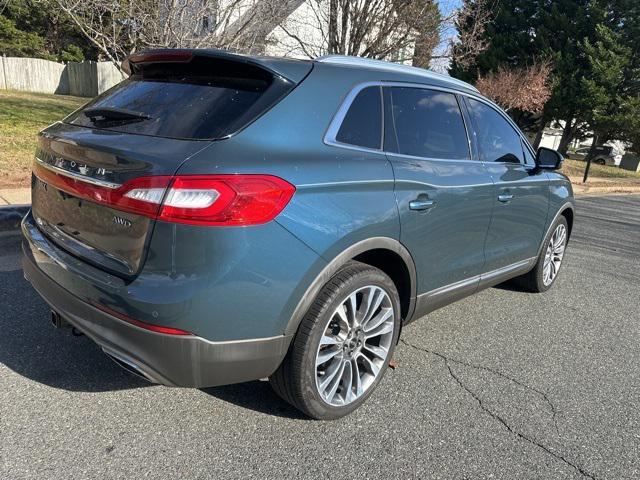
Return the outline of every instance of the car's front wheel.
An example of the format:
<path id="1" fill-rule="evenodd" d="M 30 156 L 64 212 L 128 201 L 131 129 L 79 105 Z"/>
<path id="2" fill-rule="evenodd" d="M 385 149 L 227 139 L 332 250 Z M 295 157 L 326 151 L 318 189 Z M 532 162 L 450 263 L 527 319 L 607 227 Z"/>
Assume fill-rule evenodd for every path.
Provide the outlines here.
<path id="1" fill-rule="evenodd" d="M 269 378 L 274 390 L 284 399 L 311 417 L 324 420 L 339 418 L 355 410 L 369 397 L 384 375 L 398 339 L 401 319 L 399 297 L 393 281 L 379 269 L 357 262 L 351 262 L 336 274 L 321 290 L 301 324 L 287 356 L 278 370 Z"/>
<path id="2" fill-rule="evenodd" d="M 528 273 L 515 279 L 515 282 L 528 291 L 535 292 L 543 292 L 551 288 L 557 277 L 564 258 L 566 248 L 569 236 L 568 222 L 564 216 L 560 215 L 556 220 L 545 238 L 542 250 L 533 269 Z"/>

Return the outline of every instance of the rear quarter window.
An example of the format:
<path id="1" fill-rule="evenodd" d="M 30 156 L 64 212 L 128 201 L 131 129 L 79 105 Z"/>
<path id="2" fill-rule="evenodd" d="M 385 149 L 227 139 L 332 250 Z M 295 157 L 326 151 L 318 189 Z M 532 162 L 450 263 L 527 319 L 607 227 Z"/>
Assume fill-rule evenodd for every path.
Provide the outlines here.
<path id="1" fill-rule="evenodd" d="M 336 135 L 336 141 L 341 143 L 373 149 L 380 149 L 382 141 L 382 99 L 380 87 L 368 87 L 361 90 L 351 104 Z"/>

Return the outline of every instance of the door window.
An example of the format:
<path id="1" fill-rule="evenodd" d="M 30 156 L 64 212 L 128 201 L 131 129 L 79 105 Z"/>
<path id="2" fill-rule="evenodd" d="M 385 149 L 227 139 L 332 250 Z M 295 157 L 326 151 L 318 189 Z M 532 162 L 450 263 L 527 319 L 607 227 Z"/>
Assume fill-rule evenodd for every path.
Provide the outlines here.
<path id="1" fill-rule="evenodd" d="M 462 115 L 455 96 L 450 93 L 424 89 L 407 87 L 391 87 L 391 108 L 397 142 L 398 153 L 407 155 L 430 158 L 459 160 L 470 158 L 468 139 Z"/>
<path id="2" fill-rule="evenodd" d="M 468 99 L 469 111 L 475 127 L 477 138 L 480 160 L 487 162 L 498 162 L 519 163 L 523 163 L 523 151 L 520 136 L 507 120 L 493 108 L 482 102 L 472 99 Z"/>
<path id="3" fill-rule="evenodd" d="M 524 139 L 522 139 L 522 146 L 524 154 L 525 163 L 528 165 L 535 165 L 535 158 L 531 151 L 528 147 Z"/>

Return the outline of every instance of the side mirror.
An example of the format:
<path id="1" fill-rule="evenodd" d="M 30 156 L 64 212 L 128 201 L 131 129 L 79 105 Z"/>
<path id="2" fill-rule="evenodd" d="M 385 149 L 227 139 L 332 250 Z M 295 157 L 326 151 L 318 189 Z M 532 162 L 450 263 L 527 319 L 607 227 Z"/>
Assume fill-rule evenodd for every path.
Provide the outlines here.
<path id="1" fill-rule="evenodd" d="M 537 152 L 535 160 L 537 167 L 543 169 L 556 170 L 561 168 L 564 157 L 560 153 L 555 150 L 548 148 L 544 147 L 540 147 Z"/>

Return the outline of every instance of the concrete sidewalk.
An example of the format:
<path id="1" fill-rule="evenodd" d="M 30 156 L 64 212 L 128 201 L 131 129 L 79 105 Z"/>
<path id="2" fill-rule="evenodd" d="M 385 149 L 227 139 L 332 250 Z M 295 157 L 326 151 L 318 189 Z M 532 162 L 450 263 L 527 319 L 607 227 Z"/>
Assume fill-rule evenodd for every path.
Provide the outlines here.
<path id="1" fill-rule="evenodd" d="M 6 189 L 0 189 L 0 206 L 15 205 L 29 205 L 31 202 L 31 189 L 27 187 L 28 188 Z"/>
<path id="2" fill-rule="evenodd" d="M 18 189 L 0 189 L 0 237 L 4 235 L 13 235 L 19 233 L 21 220 L 28 211 L 31 203 L 31 193 L 30 188 L 20 188 Z"/>

